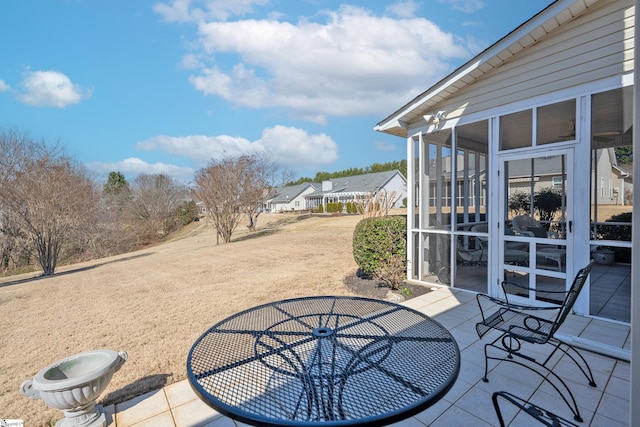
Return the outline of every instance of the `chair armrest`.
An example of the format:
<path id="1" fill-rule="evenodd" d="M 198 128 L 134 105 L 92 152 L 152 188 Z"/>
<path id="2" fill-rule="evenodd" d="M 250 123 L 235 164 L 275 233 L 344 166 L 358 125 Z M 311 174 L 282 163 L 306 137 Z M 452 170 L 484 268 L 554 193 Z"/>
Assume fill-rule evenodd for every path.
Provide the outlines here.
<path id="1" fill-rule="evenodd" d="M 519 283 L 511 282 L 506 280 L 501 283 L 502 289 L 505 295 L 506 300 L 506 296 L 508 295 L 506 291 L 505 285 L 513 286 L 523 290 L 530 291 L 540 291 L 540 289 L 532 288 Z M 565 290 L 545 290 L 544 293 L 551 294 L 565 294 L 565 295 L 569 292 Z"/>
<path id="2" fill-rule="evenodd" d="M 488 310 L 487 304 L 492 304 L 492 308 L 496 305 L 509 309 L 524 311 L 552 310 L 556 310 L 560 308 L 560 306 L 555 306 L 551 307 L 547 306 L 535 306 L 520 304 L 511 303 L 506 300 L 501 299 L 490 296 L 486 294 L 478 293 L 476 297 L 481 313 L 482 314 Z M 483 300 L 485 301 L 483 305 Z"/>

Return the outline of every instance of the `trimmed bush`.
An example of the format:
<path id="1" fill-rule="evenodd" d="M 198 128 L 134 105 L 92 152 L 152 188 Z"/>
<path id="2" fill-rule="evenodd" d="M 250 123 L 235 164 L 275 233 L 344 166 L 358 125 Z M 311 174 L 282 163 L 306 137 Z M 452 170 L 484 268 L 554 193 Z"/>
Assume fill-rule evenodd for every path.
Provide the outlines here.
<path id="1" fill-rule="evenodd" d="M 343 205 L 342 202 L 330 202 L 326 204 L 326 213 L 341 213 L 343 209 Z"/>
<path id="2" fill-rule="evenodd" d="M 347 213 L 351 214 L 355 214 L 358 213 L 358 207 L 357 203 L 351 202 L 347 202 L 346 207 L 346 209 Z"/>
<path id="3" fill-rule="evenodd" d="M 386 216 L 382 217 L 365 218 L 358 223 L 354 231 L 353 240 L 353 252 L 354 258 L 361 271 L 369 278 L 374 278 L 384 281 L 393 289 L 398 289 L 406 275 L 406 249 L 407 243 L 406 239 L 407 227 L 406 216 Z"/>
<path id="4" fill-rule="evenodd" d="M 614 215 L 605 221 L 609 223 L 613 222 L 618 223 L 628 223 L 628 225 L 614 225 L 602 224 L 598 225 L 598 238 L 603 240 L 622 241 L 631 241 L 632 225 L 632 212 L 626 212 Z M 631 248 L 617 247 L 611 247 L 615 253 L 615 260 L 618 262 L 627 263 L 631 263 Z"/>

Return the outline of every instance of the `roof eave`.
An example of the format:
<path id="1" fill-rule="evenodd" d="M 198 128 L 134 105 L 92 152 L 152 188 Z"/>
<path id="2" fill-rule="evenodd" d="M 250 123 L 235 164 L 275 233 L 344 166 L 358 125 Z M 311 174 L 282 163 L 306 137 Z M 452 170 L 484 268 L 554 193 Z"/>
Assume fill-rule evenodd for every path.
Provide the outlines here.
<path id="1" fill-rule="evenodd" d="M 543 10 L 437 83 L 376 125 L 373 130 L 393 135 L 406 137 L 409 126 L 410 118 L 409 114 L 417 109 L 428 112 L 444 99 L 451 97 L 457 92 L 473 83 L 487 73 L 503 64 L 523 50 L 536 43 L 564 23 L 574 19 L 587 9 L 600 0 L 557 0 Z"/>

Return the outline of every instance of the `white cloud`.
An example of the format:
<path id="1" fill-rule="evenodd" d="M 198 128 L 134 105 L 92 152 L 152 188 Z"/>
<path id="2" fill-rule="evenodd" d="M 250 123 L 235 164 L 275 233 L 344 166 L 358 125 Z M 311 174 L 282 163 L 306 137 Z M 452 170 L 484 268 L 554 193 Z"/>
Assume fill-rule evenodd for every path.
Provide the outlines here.
<path id="1" fill-rule="evenodd" d="M 396 3 L 389 5 L 385 8 L 387 12 L 398 17 L 404 18 L 408 18 L 413 17 L 420 6 L 413 0 L 406 1 L 400 1 Z"/>
<path id="2" fill-rule="evenodd" d="M 50 70 L 51 71 L 28 71 L 24 79 L 21 83 L 22 91 L 18 98 L 25 104 L 42 107 L 50 107 L 63 108 L 72 104 L 76 104 L 92 95 L 92 91 L 84 89 L 80 86 L 72 83 L 70 79 L 62 73 Z"/>
<path id="3" fill-rule="evenodd" d="M 136 145 L 137 149 L 148 151 L 157 150 L 163 151 L 173 155 L 187 157 L 200 167 L 204 166 L 212 160 L 219 160 L 226 156 L 234 157 L 239 155 L 266 154 L 280 165 L 296 169 L 305 168 L 310 168 L 330 163 L 338 159 L 338 146 L 330 137 L 324 134 L 311 135 L 301 129 L 282 126 L 277 126 L 263 130 L 260 140 L 250 141 L 244 138 L 228 136 L 212 136 L 196 135 L 180 137 L 158 136 L 140 142 Z"/>
<path id="4" fill-rule="evenodd" d="M 236 105 L 254 108 L 272 107 L 285 109 L 300 117 L 322 123 L 330 116 L 378 115 L 388 113 L 389 105 L 401 105 L 454 68 L 450 61 L 469 57 L 469 50 L 453 35 L 442 31 L 433 23 L 423 18 L 409 18 L 397 19 L 386 16 L 376 16 L 366 9 L 350 6 L 343 6 L 336 11 L 324 13 L 325 22 L 303 20 L 293 23 L 270 20 L 241 20 L 226 22 L 202 20 L 199 26 L 199 39 L 198 62 L 188 55 L 183 62 L 192 65 L 199 65 L 199 71 L 191 75 L 189 80 L 196 89 L 206 94 L 222 98 Z M 408 13 L 408 7 L 415 3 L 409 1 L 393 10 L 397 13 Z M 221 57 L 238 59 L 229 65 Z"/>
<path id="5" fill-rule="evenodd" d="M 194 11 L 190 11 L 190 6 L 191 0 L 174 0 L 172 4 L 157 3 L 153 6 L 153 10 L 164 18 L 165 21 L 170 22 L 186 22 L 194 19 Z"/>
<path id="6" fill-rule="evenodd" d="M 262 139 L 256 143 L 261 145 L 266 153 L 270 154 L 272 158 L 280 164 L 292 168 L 306 168 L 310 169 L 314 167 L 330 163 L 338 159 L 338 146 L 327 134 L 310 135 L 304 130 L 290 127 L 280 126 L 275 127 L 263 130 Z"/>
<path id="7" fill-rule="evenodd" d="M 454 10 L 457 10 L 464 13 L 472 13 L 483 8 L 484 6 L 484 0 L 440 0 L 440 2 L 446 2 L 450 4 Z"/>
<path id="8" fill-rule="evenodd" d="M 269 0 L 207 0 L 203 1 L 181 0 L 175 0 L 171 3 L 156 3 L 152 9 L 161 15 L 168 22 L 179 22 L 200 21 L 208 19 L 212 19 L 224 21 L 233 16 L 242 16 L 253 12 L 255 6 L 261 6 L 267 4 Z"/>
<path id="9" fill-rule="evenodd" d="M 188 55 L 184 55 L 180 64 L 180 68 L 187 70 L 193 70 L 202 67 L 202 64 L 200 60 L 197 55 L 191 54 L 186 54 Z"/>
<path id="10" fill-rule="evenodd" d="M 143 173 L 148 174 L 164 174 L 172 177 L 182 182 L 186 183 L 193 179 L 194 171 L 191 167 L 183 167 L 159 162 L 152 164 L 146 162 L 138 158 L 128 158 L 118 162 L 93 162 L 86 164 L 87 168 L 97 173 L 106 174 L 112 171 L 118 171 L 128 177 L 133 179 L 138 175 Z"/>
<path id="11" fill-rule="evenodd" d="M 10 86 L 2 80 L 0 78 L 0 92 L 4 92 L 9 90 L 10 88 Z"/>
<path id="12" fill-rule="evenodd" d="M 226 156 L 234 157 L 245 154 L 255 154 L 261 149 L 245 138 L 228 136 L 224 135 L 220 136 L 214 136 L 196 135 L 177 137 L 160 135 L 140 142 L 136 144 L 136 148 L 140 150 L 149 151 L 159 150 L 173 155 L 187 157 L 199 167 L 205 166 L 212 159 L 220 159 Z"/>
<path id="13" fill-rule="evenodd" d="M 383 151 L 387 152 L 394 151 L 398 149 L 398 145 L 391 143 L 380 141 L 375 141 L 375 148 L 379 151 Z"/>

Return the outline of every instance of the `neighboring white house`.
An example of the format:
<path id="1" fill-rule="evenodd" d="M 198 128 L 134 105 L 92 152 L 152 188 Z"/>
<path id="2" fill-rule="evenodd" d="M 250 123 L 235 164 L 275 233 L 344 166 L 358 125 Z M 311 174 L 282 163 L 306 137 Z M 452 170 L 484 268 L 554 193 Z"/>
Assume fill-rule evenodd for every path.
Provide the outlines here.
<path id="1" fill-rule="evenodd" d="M 510 277 L 538 290 L 559 284 L 570 285 L 577 271 L 589 262 L 593 251 L 604 245 L 627 253 L 632 247 L 630 223 L 604 226 L 620 228 L 619 240 L 606 240 L 597 232 L 613 215 L 632 211 L 633 165 L 619 165 L 615 153 L 632 147 L 633 124 L 635 5 L 633 0 L 558 0 L 376 125 L 375 130 L 407 139 L 408 179 L 408 278 L 418 282 L 433 283 L 500 296 L 500 278 Z M 616 278 L 602 266 L 591 278 L 574 307 L 577 314 L 630 323 L 631 264 L 616 261 Z M 557 216 L 543 225 L 559 235 L 552 243 L 545 238 L 517 235 L 511 226 L 514 213 L 509 210 L 509 196 L 517 190 L 527 192 L 531 203 L 531 215 L 536 216 L 535 195 L 541 187 L 552 187 L 563 195 Z M 488 251 L 487 263 L 471 268 L 461 260 L 460 251 L 481 248 Z M 534 292 L 519 299 L 522 303 L 540 304 L 541 294 Z M 609 311 L 601 301 L 615 301 L 617 308 Z M 517 260 L 514 250 L 516 244 L 524 254 Z M 457 183 L 451 185 L 454 170 Z"/>
<path id="2" fill-rule="evenodd" d="M 295 211 L 299 211 L 308 209 L 307 203 L 305 196 L 314 192 L 316 188 L 314 184 L 308 183 L 298 184 L 300 185 L 280 187 L 276 188 L 272 197 L 267 200 L 264 205 L 265 212 L 275 213 L 280 212 Z"/>
<path id="3" fill-rule="evenodd" d="M 321 205 L 326 213 L 327 203 L 341 203 L 345 204 L 350 202 L 363 203 L 375 199 L 393 200 L 393 204 L 390 208 L 402 207 L 407 197 L 407 182 L 405 177 L 397 170 L 382 172 L 372 173 L 342 178 L 337 178 L 325 181 L 312 193 L 306 195 L 307 205 L 310 209 L 318 209 Z"/>

